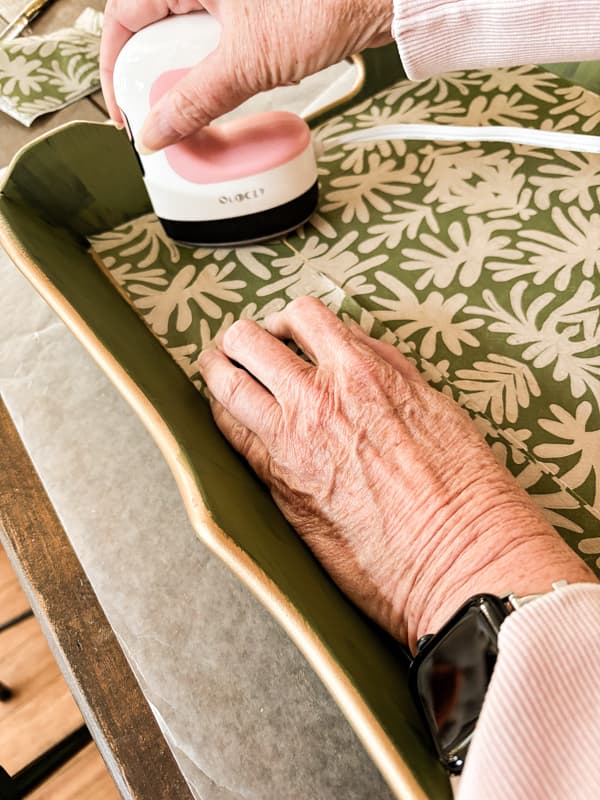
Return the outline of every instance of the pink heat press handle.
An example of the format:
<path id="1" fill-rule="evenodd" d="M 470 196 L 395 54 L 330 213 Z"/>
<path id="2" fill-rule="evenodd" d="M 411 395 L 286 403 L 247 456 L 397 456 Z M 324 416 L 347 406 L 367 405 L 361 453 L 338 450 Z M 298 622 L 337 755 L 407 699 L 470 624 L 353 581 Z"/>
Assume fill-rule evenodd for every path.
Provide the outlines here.
<path id="1" fill-rule="evenodd" d="M 310 130 L 305 121 L 291 112 L 269 111 L 210 126 L 165 149 L 167 160 L 176 174 L 188 181 L 200 184 L 208 184 L 234 180 L 270 170 L 286 163 L 303 153 L 310 144 L 311 138 Z M 163 73 L 154 83 L 150 92 L 150 106 L 154 105 L 171 87 L 187 73 L 189 69 L 179 69 Z"/>

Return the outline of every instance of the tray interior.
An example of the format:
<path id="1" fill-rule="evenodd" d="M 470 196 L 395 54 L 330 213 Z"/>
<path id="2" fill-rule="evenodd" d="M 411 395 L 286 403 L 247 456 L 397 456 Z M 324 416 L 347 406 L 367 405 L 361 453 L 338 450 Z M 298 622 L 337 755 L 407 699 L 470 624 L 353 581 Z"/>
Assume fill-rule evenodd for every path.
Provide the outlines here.
<path id="1" fill-rule="evenodd" d="M 149 427 L 177 477 L 186 506 L 201 538 L 245 581 L 286 628 L 329 687 L 399 796 L 448 797 L 450 787 L 411 704 L 406 685 L 407 662 L 402 649 L 346 601 L 285 521 L 261 484 L 221 437 L 195 384 L 194 356 L 223 323 L 254 303 L 257 316 L 269 305 L 307 290 L 325 298 L 339 313 L 351 315 L 366 328 L 405 347 L 437 387 L 453 396 L 471 412 L 496 452 L 537 499 L 572 546 L 597 570 L 599 453 L 583 447 L 561 456 L 563 443 L 576 440 L 576 422 L 584 434 L 597 429 L 599 356 L 598 299 L 585 259 L 578 259 L 560 284 L 556 271 L 545 277 L 537 259 L 543 236 L 556 236 L 575 227 L 584 238 L 593 227 L 599 192 L 592 183 L 568 199 L 569 218 L 559 209 L 586 160 L 490 145 L 479 147 L 379 143 L 333 153 L 322 165 L 322 203 L 319 215 L 301 231 L 257 250 L 202 252 L 175 247 L 161 236 L 126 138 L 109 125 L 81 124 L 70 125 L 25 149 L 14 164 L 0 199 L 2 240 L 15 261 L 103 367 Z M 383 92 L 385 63 L 381 60 L 379 83 L 369 84 L 345 110 L 318 120 L 329 133 L 398 116 L 458 122 L 478 108 L 482 119 L 495 102 L 512 124 L 575 118 L 570 127 L 584 131 L 594 113 L 594 94 L 574 98 L 571 83 L 536 68 L 513 75 L 511 89 L 503 92 L 496 73 L 464 73 L 424 84 L 399 83 Z M 156 289 L 164 290 L 191 264 L 195 277 L 212 264 L 218 272 L 233 263 L 221 281 L 246 281 L 242 298 L 209 295 L 219 311 L 207 314 L 198 303 L 186 305 L 194 324 L 178 326 L 176 313 L 149 316 L 156 306 L 138 302 Z M 460 238 L 474 233 L 479 217 L 499 253 L 481 260 L 480 285 L 469 276 L 466 257 L 448 282 L 430 266 L 459 248 Z M 433 334 L 431 320 L 449 296 L 455 297 L 459 325 Z M 539 356 L 551 346 L 555 334 L 574 344 L 572 363 Z M 517 321 L 519 308 L 537 338 L 517 344 L 506 314 Z M 469 175 L 444 190 L 442 165 Z M 286 282 L 297 259 L 305 268 L 304 281 Z M 500 201 L 477 207 L 486 191 Z M 493 372 L 498 388 L 483 385 Z M 548 172 L 549 162 L 558 163 L 562 172 Z M 580 462 L 590 460 L 586 476 Z M 240 286 L 225 288 L 236 296 Z"/>

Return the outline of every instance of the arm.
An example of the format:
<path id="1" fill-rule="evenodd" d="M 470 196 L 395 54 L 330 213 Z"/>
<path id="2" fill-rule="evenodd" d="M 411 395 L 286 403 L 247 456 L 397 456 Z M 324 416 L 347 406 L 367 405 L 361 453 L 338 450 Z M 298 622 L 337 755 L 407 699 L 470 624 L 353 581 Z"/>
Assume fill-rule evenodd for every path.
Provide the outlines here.
<path id="1" fill-rule="evenodd" d="M 404 68 L 410 78 L 418 80 L 452 70 L 508 66 L 521 64 L 594 60 L 600 58 L 600 9 L 596 0 L 394 0 L 394 18 L 392 30 Z"/>
<path id="2" fill-rule="evenodd" d="M 222 30 L 219 46 L 174 86 L 153 108 L 141 133 L 142 144 L 146 152 L 160 149 L 185 137 L 262 91 L 294 83 L 363 49 L 391 43 L 392 0 L 107 0 L 100 56 L 102 87 L 111 117 L 118 122 L 122 120 L 115 101 L 112 80 L 114 64 L 121 49 L 134 32 L 171 14 L 180 14 L 205 9 L 220 22 Z"/>
<path id="3" fill-rule="evenodd" d="M 593 59 L 600 57 L 600 19 L 596 0 L 397 0 L 365 0 L 153 0 L 107 0 L 100 58 L 102 87 L 112 119 L 122 121 L 113 95 L 112 76 L 115 60 L 127 40 L 141 28 L 169 15 L 205 9 L 222 23 L 222 35 L 218 48 L 192 70 L 155 105 L 144 126 L 140 143 L 147 154 L 186 137 L 259 92 L 295 82 L 358 51 L 392 42 L 392 30 L 405 68 L 410 77 L 417 79 L 447 70 L 548 61 Z"/>

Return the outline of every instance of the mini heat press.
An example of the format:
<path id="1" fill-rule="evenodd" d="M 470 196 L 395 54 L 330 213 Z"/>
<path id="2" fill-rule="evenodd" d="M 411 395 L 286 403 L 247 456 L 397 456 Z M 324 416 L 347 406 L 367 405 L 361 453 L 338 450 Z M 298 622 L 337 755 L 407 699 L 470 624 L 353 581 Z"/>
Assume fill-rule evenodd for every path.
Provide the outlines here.
<path id="1" fill-rule="evenodd" d="M 197 245 L 231 245 L 253 242 L 286 233 L 304 223 L 316 208 L 318 197 L 317 168 L 310 131 L 305 121 L 295 114 L 284 111 L 268 111 L 218 122 L 161 151 L 147 155 L 138 154 L 151 202 L 168 235 L 181 242 Z M 216 19 L 204 11 L 172 16 L 143 28 L 126 43 L 118 57 L 114 71 L 114 87 L 117 103 L 123 114 L 133 146 L 151 107 L 190 69 L 217 47 L 221 29 Z"/>

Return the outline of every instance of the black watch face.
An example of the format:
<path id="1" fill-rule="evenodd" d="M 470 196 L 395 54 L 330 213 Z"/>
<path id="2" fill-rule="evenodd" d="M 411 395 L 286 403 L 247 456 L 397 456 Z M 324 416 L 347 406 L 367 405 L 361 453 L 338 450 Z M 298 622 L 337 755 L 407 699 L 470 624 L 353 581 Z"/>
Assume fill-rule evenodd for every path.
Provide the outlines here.
<path id="1" fill-rule="evenodd" d="M 497 634 L 499 622 L 495 608 L 490 616 L 484 603 L 474 603 L 463 608 L 427 647 L 416 674 L 416 689 L 421 706 L 434 738 L 441 760 L 451 772 L 461 772 L 467 749 L 478 719 L 497 656 Z"/>

